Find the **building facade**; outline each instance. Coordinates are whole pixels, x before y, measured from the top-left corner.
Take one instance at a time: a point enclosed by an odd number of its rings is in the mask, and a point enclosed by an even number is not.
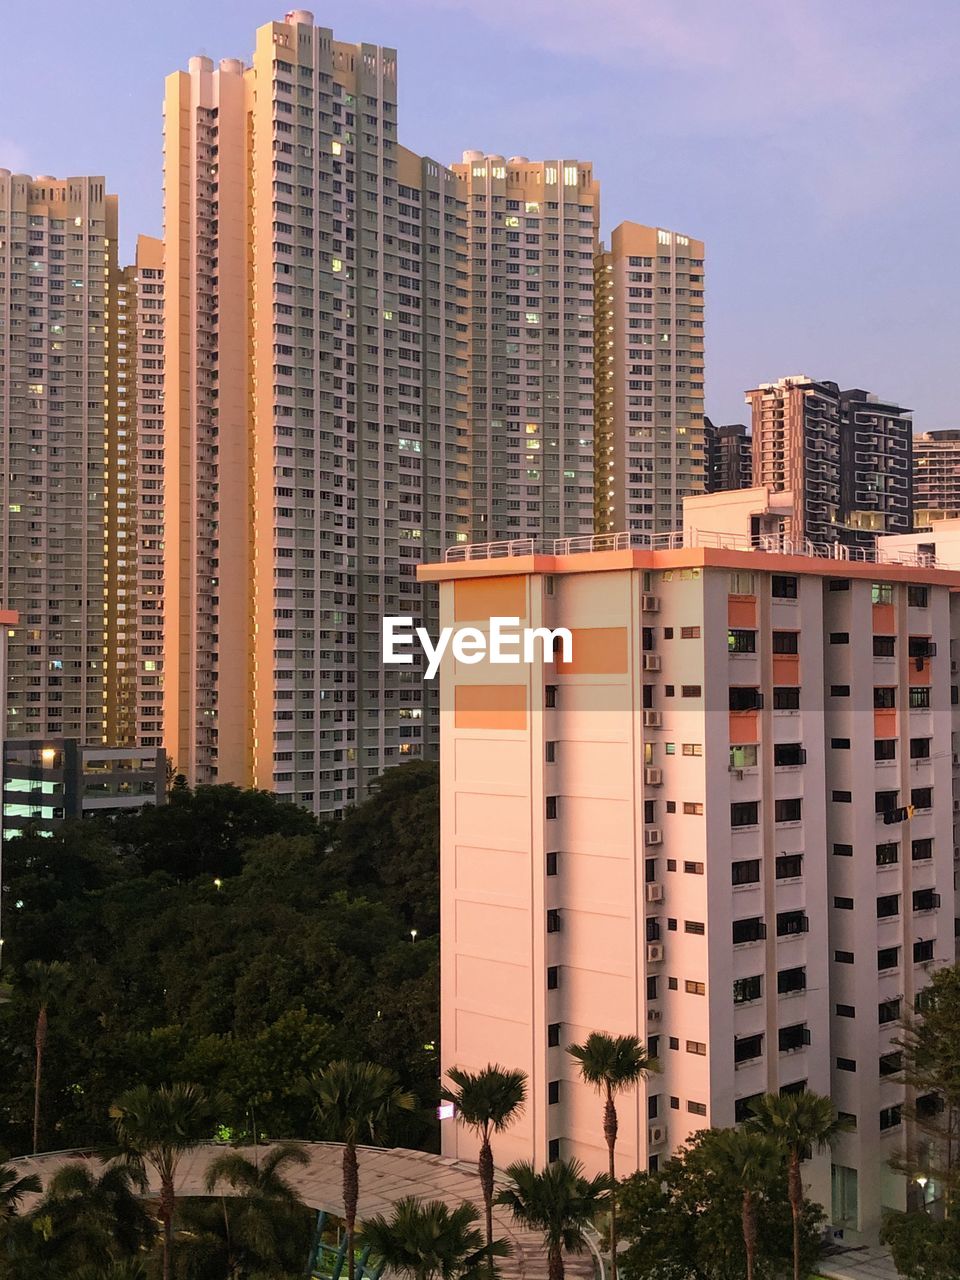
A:
[[[0,469],[3,475],[0,538],[0,601],[20,614],[22,624],[9,639],[7,719],[11,736],[66,735],[87,743],[104,743],[108,722],[108,676],[116,659],[108,650],[107,458],[118,422],[110,403],[108,329],[116,309],[110,298],[117,280],[117,204],[101,177],[34,178],[0,168]]]
[[[162,749],[107,748],[86,746],[73,739],[42,738],[38,739],[9,739],[3,744],[2,819],[4,840],[21,835],[28,826],[44,835],[52,834],[64,821],[86,817],[111,816],[147,805],[164,804],[166,797],[166,760]]]
[[[468,367],[471,537],[486,540],[512,539],[545,533],[551,536],[589,535],[593,529],[594,413],[593,261],[599,235],[599,190],[590,165],[574,160],[535,161],[467,151],[454,167],[467,211],[469,312]]]
[[[597,532],[635,530],[656,533],[677,530],[682,523],[684,497],[703,492],[706,484],[704,444],[704,243],[672,231],[625,222],[613,230],[609,249],[601,248],[595,263],[596,317],[596,457],[595,520]]]
[[[748,428],[743,423],[715,426],[706,416],[704,422],[705,492],[712,493],[752,487],[752,439]]]
[[[837,383],[794,376],[763,384],[745,394],[752,409],[753,482],[792,494],[794,513],[790,536],[817,542],[840,541],[848,545],[870,545],[879,534],[902,534],[912,530],[912,421],[908,410],[860,389],[841,391]]]
[[[394,50],[339,42],[299,9],[258,30],[252,63],[197,58],[167,81],[165,112],[165,466],[166,470],[164,734],[168,752],[190,782],[227,781],[264,787],[319,812],[336,812],[359,797],[384,767],[436,750],[418,669],[385,668],[380,659],[381,618],[388,613],[428,620],[415,565],[467,533],[468,491],[466,460],[466,211],[459,183],[449,169],[403,149],[397,141],[397,65]]]
[[[572,661],[512,666],[446,664],[441,674],[441,1049],[443,1069],[498,1061],[527,1071],[531,1090],[523,1117],[501,1140],[499,1159],[581,1157],[592,1173],[605,1168],[600,1105],[564,1048],[595,1030],[640,1036],[662,1069],[619,1103],[621,1169],[654,1168],[698,1128],[736,1124],[758,1094],[804,1088],[830,1095],[853,1126],[827,1155],[804,1167],[811,1189],[848,1240],[872,1238],[881,1206],[904,1207],[906,1184],[886,1162],[910,1137],[897,1065],[898,1019],[914,1005],[932,970],[954,959],[951,650],[956,643],[958,574],[933,566],[928,548],[900,548],[878,562],[804,554],[780,533],[783,514],[763,488],[688,501],[682,547],[663,551],[635,536],[632,549],[484,559],[481,552],[420,571],[440,584],[441,624],[488,628],[491,616],[519,617],[526,626],[571,629]],[[444,1154],[473,1158],[471,1135],[452,1123],[443,1130]]]
[[[914,523],[917,528],[942,519],[952,519],[960,516],[960,430],[939,430],[913,436],[913,481]]]

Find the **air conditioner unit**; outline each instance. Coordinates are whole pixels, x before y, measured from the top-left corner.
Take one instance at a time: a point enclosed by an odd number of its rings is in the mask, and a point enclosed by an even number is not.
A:
[[[738,780],[742,780],[744,776],[744,769],[730,766],[728,770],[731,775]]]
[[[649,846],[662,844],[662,831],[660,828],[652,827],[645,830],[645,844]]]
[[[661,1020],[662,1016],[662,1011],[656,1008],[652,1008],[648,1010],[647,1018],[649,1022],[657,1022]]]
[[[657,728],[661,727],[662,721],[662,713],[658,710],[652,710],[648,709],[643,711],[643,726],[647,728]]]
[[[651,1146],[662,1146],[666,1141],[667,1132],[665,1125],[653,1125],[648,1128],[648,1144]]]
[[[662,883],[656,882],[650,882],[646,884],[646,900],[649,902],[662,902],[664,895],[664,891]]]
[[[662,943],[658,942],[647,942],[646,957],[648,963],[658,963],[663,961],[664,955],[664,947]]]
[[[660,602],[658,596],[647,594],[642,595],[642,610],[646,612],[658,612],[660,608]]]
[[[649,653],[643,655],[643,671],[656,672],[661,670],[661,659],[660,655]]]
[[[644,779],[647,786],[658,786],[662,785],[662,769],[659,767],[646,767],[644,773]]]

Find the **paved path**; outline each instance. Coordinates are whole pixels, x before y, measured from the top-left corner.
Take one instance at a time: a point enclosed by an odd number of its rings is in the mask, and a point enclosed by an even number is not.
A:
[[[898,1273],[889,1252],[881,1247],[858,1247],[842,1248],[821,1260],[817,1267],[818,1274],[833,1280],[898,1280]]]
[[[361,1147],[359,1151],[359,1220],[381,1213],[389,1215],[393,1203],[406,1196],[436,1199],[455,1205],[467,1200],[480,1205],[477,1166],[436,1155],[410,1150]],[[284,1171],[308,1207],[343,1216],[341,1178],[341,1145],[332,1143],[302,1143],[311,1158],[309,1164]],[[506,1209],[494,1208],[494,1234],[510,1241],[512,1254],[498,1263],[500,1274],[509,1280],[547,1280],[547,1260],[540,1235],[516,1228]],[[176,1192],[182,1196],[204,1196],[204,1177],[210,1162],[232,1148],[211,1144],[195,1148],[180,1160]],[[93,1152],[69,1151],[23,1157],[8,1162],[21,1174],[36,1173],[44,1184],[63,1165],[81,1159],[100,1167],[104,1161]],[[595,1270],[592,1252],[565,1257],[567,1280],[593,1280]],[[249,1158],[253,1158],[253,1147],[238,1149]],[[156,1193],[155,1178],[151,1176],[150,1189]],[[262,1155],[270,1148],[264,1144],[259,1150]],[[876,1280],[865,1275],[860,1280]]]

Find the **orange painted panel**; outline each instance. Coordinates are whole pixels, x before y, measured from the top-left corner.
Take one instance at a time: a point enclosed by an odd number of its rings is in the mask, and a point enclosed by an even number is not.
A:
[[[774,685],[799,685],[799,655],[791,654],[779,654],[772,657],[772,673]]]
[[[912,658],[908,660],[909,666],[908,682],[910,685],[923,686],[931,685],[931,664],[930,660],[922,660],[920,670],[917,669],[917,660]]]
[[[874,710],[874,735],[876,739],[895,737],[897,732],[897,713],[895,708],[880,708]]]
[[[454,724],[457,729],[525,731],[527,726],[526,701],[526,687],[522,685],[456,685],[455,690],[455,707]]]
[[[891,635],[896,633],[895,613],[893,604],[874,604],[872,608],[873,618],[873,634]]]
[[[728,599],[728,626],[732,628],[757,629],[757,602],[755,596],[738,596],[730,595]]]
[[[754,744],[759,742],[759,713],[755,711],[731,712],[729,718],[729,741],[731,745]]]
[[[627,641],[627,629],[622,627],[608,628],[571,628],[572,642],[572,662],[557,662],[556,669],[558,674],[576,675],[625,674],[628,668]]]
[[[454,585],[454,617],[456,622],[488,620],[491,616],[526,618],[527,614],[526,600],[525,577],[520,575],[480,578],[456,581]]]

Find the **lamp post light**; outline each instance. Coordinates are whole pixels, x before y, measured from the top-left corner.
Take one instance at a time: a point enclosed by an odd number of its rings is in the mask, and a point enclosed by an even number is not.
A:
[[[925,1189],[929,1180],[926,1174],[920,1174],[916,1176],[915,1180],[920,1189],[921,1195],[921,1201],[923,1212],[927,1213],[927,1207]]]
[[[218,877],[214,879],[213,883],[215,887],[218,891],[222,889],[222,879]]]
[[[418,933],[418,931],[415,927],[410,930],[411,941],[415,943]]]

